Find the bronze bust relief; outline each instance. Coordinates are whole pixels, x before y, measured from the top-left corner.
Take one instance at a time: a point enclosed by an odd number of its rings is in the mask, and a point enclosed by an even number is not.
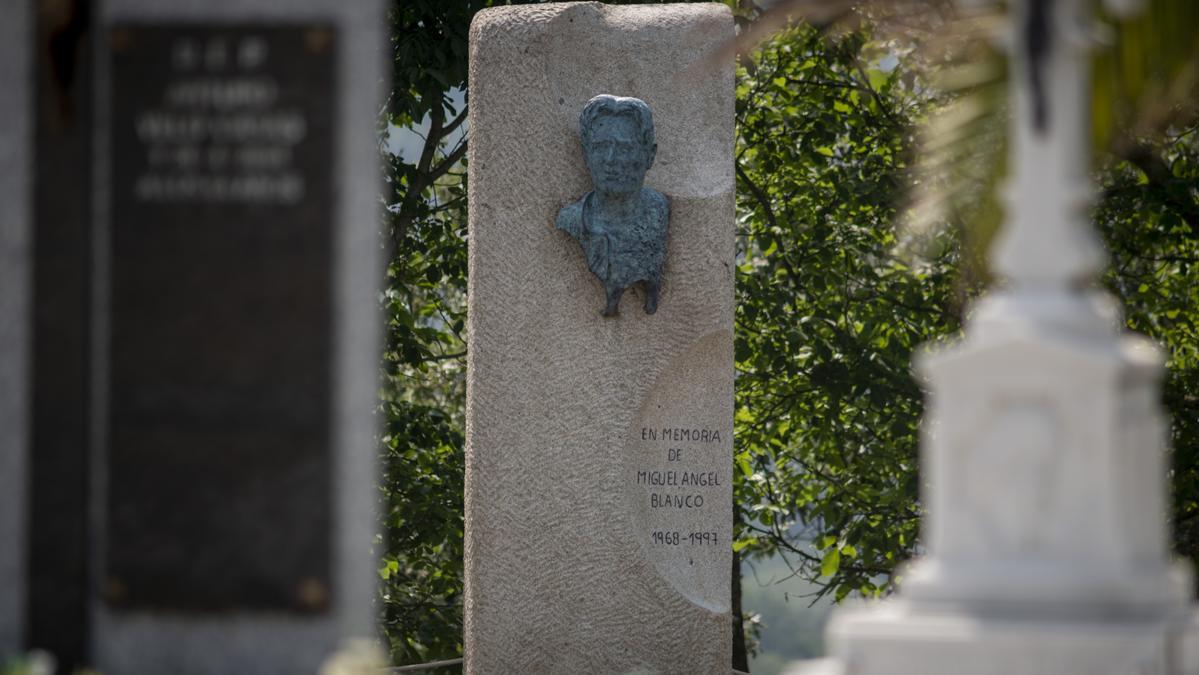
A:
[[[606,298],[603,316],[615,316],[624,290],[641,281],[646,291],[645,312],[653,315],[658,305],[663,263],[665,259],[670,206],[667,196],[642,184],[656,154],[652,114],[646,102],[635,98],[601,95],[593,98],[584,106],[580,119],[580,134],[587,166],[595,188],[561,210],[556,218],[556,228],[570,234],[582,247],[588,267],[603,282]]]

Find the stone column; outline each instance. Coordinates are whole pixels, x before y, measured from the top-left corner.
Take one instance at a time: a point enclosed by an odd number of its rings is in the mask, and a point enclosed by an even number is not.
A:
[[[704,56],[734,34],[729,10],[717,4],[612,7],[582,2],[487,9],[478,14],[471,29],[469,346],[467,424],[465,659],[468,672],[728,673],[731,660],[730,600],[733,367],[733,64],[708,65]],[[588,101],[601,93],[642,99],[652,110],[658,152],[644,184],[669,198],[668,244],[657,313],[645,313],[646,291],[637,285],[625,293],[617,316],[601,316],[606,295],[577,242],[554,225],[559,211],[593,188],[578,137],[580,112]]]
[[[1191,590],[1190,570],[1171,560],[1166,525],[1166,430],[1158,402],[1163,357],[1147,339],[1122,332],[1118,309],[1093,283],[1104,261],[1100,243],[1089,227],[1089,48],[1082,28],[1090,17],[1085,0],[1029,1],[1013,3],[1011,162],[1013,175],[1007,196],[1008,219],[991,252],[991,265],[1002,281],[970,312],[963,340],[918,362],[931,390],[923,441],[924,555],[902,574],[897,597],[871,610],[838,612],[828,629],[833,660],[820,671],[859,675],[906,675],[1008,673],[1051,675],[1180,673]]]
[[[33,46],[29,41],[34,32],[31,2],[6,2],[0,28],[0,114],[0,194],[0,500],[0,663],[23,648],[26,576],[24,571],[27,467],[30,386],[29,375],[32,283],[31,257],[32,139],[32,62]]]

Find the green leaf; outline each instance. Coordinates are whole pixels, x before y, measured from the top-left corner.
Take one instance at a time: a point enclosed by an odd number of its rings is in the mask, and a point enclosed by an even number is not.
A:
[[[826,577],[831,577],[836,574],[840,566],[841,556],[840,550],[834,548],[825,554],[821,562],[821,576]]]

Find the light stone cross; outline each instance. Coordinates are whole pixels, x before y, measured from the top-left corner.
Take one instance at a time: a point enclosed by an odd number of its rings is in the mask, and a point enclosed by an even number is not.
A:
[[[923,555],[900,574],[897,595],[873,608],[837,611],[828,630],[832,659],[805,667],[799,672],[845,675],[978,675],[995,673],[1041,675],[1157,675],[1199,673],[1199,632],[1191,605],[1191,571],[1171,559],[1166,524],[1166,427],[1159,408],[1161,355],[1147,339],[1122,332],[1117,305],[1094,285],[1106,257],[1090,223],[1090,51],[1093,47],[1090,0],[1023,0],[1008,4],[1011,12],[1011,178],[1005,195],[1007,219],[988,256],[1000,282],[969,311],[962,341],[917,360],[931,393],[922,438]],[[1136,11],[1139,2],[1107,0],[1113,14]]]
[[[1066,289],[1089,283],[1105,264],[1101,245],[1088,220],[1092,194],[1088,173],[1090,157],[1090,53],[1093,46],[1089,0],[1024,0],[1013,3],[1010,93],[1013,113],[1010,126],[1012,179],[1006,199],[1009,216],[989,259],[1002,279],[1015,288]],[[1138,0],[1107,0],[1105,4],[1115,13],[1130,13],[1140,4]]]

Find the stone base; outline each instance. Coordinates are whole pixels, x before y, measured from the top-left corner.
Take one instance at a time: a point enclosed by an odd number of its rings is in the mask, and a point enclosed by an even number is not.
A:
[[[1138,621],[1083,619],[1054,621],[975,616],[924,609],[899,600],[864,609],[840,611],[828,628],[829,651],[836,658],[804,663],[787,671],[787,675],[1194,675],[1199,673],[1199,621],[1192,613]]]
[[[1003,614],[1025,616],[1033,613],[1043,618],[1098,618],[1119,617],[1130,619],[1184,611],[1191,597],[1193,575],[1189,563],[1171,561],[1113,564],[1103,567],[1095,563],[1085,569],[1069,560],[999,559],[991,562],[953,565],[930,556],[919,560],[902,573],[904,600],[919,606],[934,606],[967,613],[984,606],[988,615]]]

